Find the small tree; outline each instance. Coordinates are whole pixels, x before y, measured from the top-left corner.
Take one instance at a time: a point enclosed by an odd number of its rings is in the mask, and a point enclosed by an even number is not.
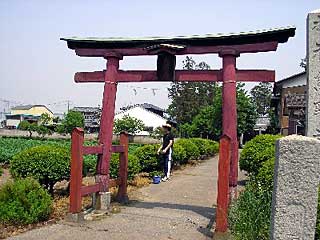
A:
[[[37,127],[37,124],[35,123],[31,123],[25,120],[23,120],[23,122],[22,120],[18,126],[18,129],[28,131],[29,133],[29,138],[33,137],[32,136],[33,131],[36,131]]]
[[[84,128],[84,118],[83,114],[77,111],[69,111],[66,116],[65,118],[60,125],[56,128],[56,131],[60,133],[71,133],[74,128],[79,127]]]
[[[272,84],[267,82],[260,82],[260,83],[251,89],[250,93],[252,97],[253,101],[253,102],[256,106],[257,110],[256,108],[257,113],[263,116],[268,114],[270,109],[270,105],[272,93]]]
[[[128,132],[130,134],[136,134],[144,129],[145,126],[142,121],[134,117],[130,117],[129,115],[123,115],[125,116],[121,119],[119,119],[115,120],[114,125],[114,132],[115,134],[119,134],[124,131]]]

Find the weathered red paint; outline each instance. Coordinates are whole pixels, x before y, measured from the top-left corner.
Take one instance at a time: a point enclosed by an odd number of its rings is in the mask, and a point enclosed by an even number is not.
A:
[[[217,198],[216,221],[216,231],[221,232],[226,232],[228,227],[228,223],[227,218],[228,214],[229,192],[229,176],[230,168],[231,146],[231,139],[227,135],[223,135],[220,139],[219,152],[218,176],[218,194]]]
[[[236,93],[236,62],[237,52],[225,52],[219,53],[223,60],[223,75],[222,112],[222,122],[223,134],[228,136],[231,140],[231,149],[232,151],[230,165],[230,176],[229,183],[233,195],[236,191],[237,182],[238,176],[238,152],[237,129],[237,116]]]
[[[81,189],[81,195],[82,197],[96,192],[100,192],[101,191],[101,187],[100,183],[95,183],[97,184],[86,186],[82,186]]]
[[[104,191],[108,191],[109,171],[111,154],[112,140],[113,124],[115,108],[116,93],[117,89],[117,84],[116,80],[117,76],[117,72],[119,67],[119,57],[107,57],[107,69],[105,73],[105,82],[103,96],[102,108],[102,112],[100,126],[99,139],[99,143],[104,145],[102,156],[100,155],[97,168],[97,173],[102,176],[99,177],[103,186]]]
[[[120,136],[120,145],[123,146],[124,150],[121,154],[120,152],[120,159],[119,173],[119,177],[121,182],[118,189],[117,200],[120,202],[125,202],[128,200],[127,191],[127,186],[128,170],[127,172],[128,166],[128,148],[129,144],[128,135],[127,133],[121,133]]]
[[[257,43],[251,44],[233,45],[211,46],[188,46],[184,49],[180,51],[177,51],[175,55],[200,54],[219,53],[226,49],[234,49],[238,51],[236,52],[243,53],[252,53],[273,51],[277,50],[278,42],[271,42]],[[83,48],[75,49],[75,51],[78,56],[91,57],[104,57],[108,54],[112,54],[116,52],[117,53],[123,56],[132,56],[153,55],[157,55],[157,53],[149,50],[143,47],[139,48],[130,48],[98,49],[92,49],[88,48],[88,49]]]
[[[98,145],[100,146],[84,146],[83,149],[83,153],[84,155],[97,154],[102,154],[103,152],[103,145]]]
[[[82,197],[90,194],[105,191],[105,183],[108,183],[108,187],[114,187],[119,185],[119,189],[118,194],[119,199],[127,199],[127,195],[128,157],[128,134],[121,134],[120,139],[120,145],[114,145],[110,147],[110,151],[120,153],[119,179],[110,179],[105,175],[98,175],[96,179],[96,184],[91,185],[87,186],[82,186],[82,174],[83,156],[90,154],[103,154],[104,149],[104,145],[92,146],[83,146],[84,142],[84,131],[80,128],[76,128],[72,131],[71,158],[71,169],[70,192],[70,205],[69,212],[74,213],[79,213],[81,210],[81,205]],[[106,182],[107,179],[110,182]]]
[[[175,70],[175,81],[179,81],[181,82],[185,81],[192,82],[208,82],[223,81],[222,70]],[[147,82],[172,81],[170,80],[157,80],[157,71],[128,71],[118,70],[117,77],[117,82]],[[274,82],[275,78],[275,71],[267,70],[236,70],[236,81],[257,82]],[[104,82],[105,71],[97,71],[95,72],[80,72],[76,73],[74,78],[76,82],[80,83],[83,82]]]
[[[72,213],[77,213],[81,212],[81,197],[82,175],[83,153],[84,134],[83,130],[79,128],[75,128],[72,132],[71,139],[72,142],[71,147],[71,166],[70,189],[70,206],[69,211]]]

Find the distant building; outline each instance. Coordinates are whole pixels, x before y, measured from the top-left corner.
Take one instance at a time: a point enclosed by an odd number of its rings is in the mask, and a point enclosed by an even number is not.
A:
[[[137,105],[127,108],[121,112],[116,114],[114,120],[121,119],[126,115],[130,115],[128,116],[136,118],[143,122],[145,126],[145,130],[138,133],[136,134],[139,135],[150,135],[148,131],[152,131],[166,123],[167,119],[166,119],[162,116],[164,112],[162,109],[150,104],[137,104]]]
[[[48,114],[51,119],[53,118],[53,114],[51,110],[49,109],[44,105],[25,105],[21,106],[18,106],[11,108],[11,113],[6,115],[6,121],[5,126],[8,128],[13,128],[13,129],[17,128],[20,122],[24,120],[26,120],[30,122],[38,122],[39,119],[42,114]]]
[[[142,104],[137,104],[130,106],[120,108],[120,110],[125,111],[139,106],[160,116],[163,117],[165,112],[165,110],[159,107],[149,103],[144,103]]]
[[[276,116],[278,119],[278,126],[280,133],[284,135],[299,134],[304,135],[305,131],[305,122],[306,100],[306,87],[307,77],[306,72],[302,72],[289,77],[276,82],[274,86],[272,101],[272,105],[276,108]]]
[[[84,118],[85,127],[85,131],[92,133],[93,132],[97,132],[99,131],[100,123],[101,112],[101,108],[97,107],[74,107],[72,110],[80,112],[83,114]]]

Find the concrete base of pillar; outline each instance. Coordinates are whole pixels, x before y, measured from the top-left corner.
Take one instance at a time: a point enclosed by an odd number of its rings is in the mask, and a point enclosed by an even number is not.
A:
[[[71,222],[77,222],[75,223],[83,222],[84,220],[84,215],[81,211],[81,213],[68,213],[66,217],[66,221]]]
[[[111,201],[111,193],[109,192],[99,192],[96,196],[95,198],[94,207],[97,210],[109,210]]]

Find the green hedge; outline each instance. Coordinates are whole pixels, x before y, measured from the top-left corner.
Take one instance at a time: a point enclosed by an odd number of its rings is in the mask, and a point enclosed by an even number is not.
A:
[[[134,155],[130,154],[128,156],[128,179],[131,180],[133,179],[135,175],[139,173],[141,169],[140,163],[139,159]],[[119,154],[112,154],[111,160],[110,163],[110,177],[112,178],[116,178],[118,177],[119,167]]]
[[[157,144],[149,144],[138,148],[135,150],[134,155],[139,159],[141,167],[141,171],[146,172],[150,172],[160,170],[162,169],[159,156],[157,154],[157,150],[159,149],[159,145]]]
[[[246,144],[241,154],[240,163],[241,168],[250,171],[250,178],[245,190],[242,192],[236,202],[232,204],[229,213],[229,222],[230,229],[236,239],[246,240],[269,239],[269,233],[272,197],[275,157],[275,141],[282,136],[277,135],[261,135],[256,137],[247,143]],[[316,239],[319,239],[320,235],[320,188],[319,191],[317,219],[316,234]]]
[[[57,182],[69,178],[70,172],[70,153],[68,149],[63,147],[57,146],[53,146],[43,145],[30,148],[22,151],[14,156],[10,163],[10,172],[14,178],[22,178],[31,177],[39,181],[41,185],[44,185],[53,195],[53,185]]]
[[[177,145],[179,145],[185,149],[186,153],[186,159],[189,160],[196,160],[200,157],[200,153],[199,149],[195,143],[192,140],[188,139],[178,139],[174,145],[174,149]]]
[[[240,156],[239,164],[241,170],[245,170],[250,175],[256,176],[258,173],[260,168],[262,167],[263,163],[269,160],[274,161],[275,153],[275,144],[276,140],[280,138],[280,135],[271,135],[268,134],[264,135],[259,135],[254,138],[245,144]]]
[[[52,209],[52,201],[49,194],[43,189],[37,181],[33,179],[28,178],[26,179],[21,179],[14,181],[10,181],[8,182],[0,188],[0,223],[9,224],[27,224],[34,223],[48,219]]]

